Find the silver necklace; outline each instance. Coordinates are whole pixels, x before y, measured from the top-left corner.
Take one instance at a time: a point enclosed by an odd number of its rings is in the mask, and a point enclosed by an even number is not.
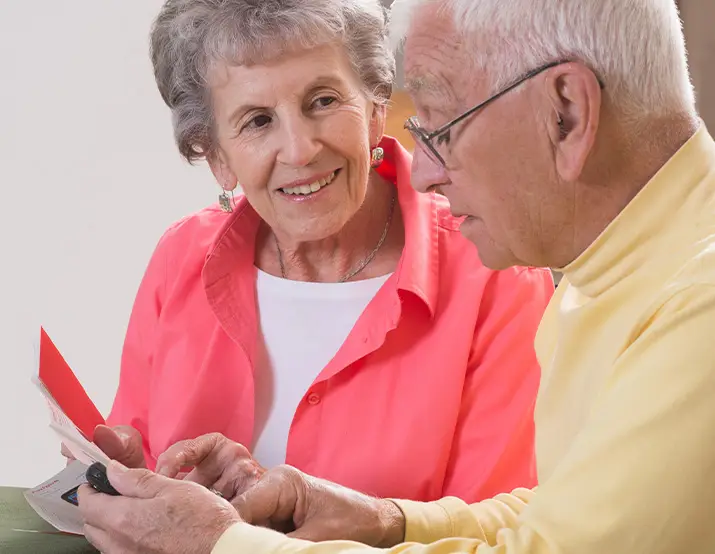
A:
[[[362,271],[374,258],[383,244],[386,238],[393,218],[396,199],[396,192],[392,197],[389,213],[383,232],[378,242],[374,248],[355,268],[339,279],[338,282],[342,283],[347,281]],[[274,232],[274,241],[275,241],[282,278],[286,279],[286,273],[282,253],[276,236]]]

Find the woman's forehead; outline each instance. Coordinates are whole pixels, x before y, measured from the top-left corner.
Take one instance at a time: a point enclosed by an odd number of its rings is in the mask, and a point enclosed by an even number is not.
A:
[[[340,44],[329,43],[306,49],[283,50],[279,55],[271,57],[265,56],[258,60],[248,60],[243,63],[231,62],[224,60],[214,62],[209,73],[209,83],[212,87],[246,85],[254,87],[264,85],[270,86],[274,83],[292,86],[306,85],[313,81],[321,81],[326,83],[353,82],[357,79],[344,49]]]

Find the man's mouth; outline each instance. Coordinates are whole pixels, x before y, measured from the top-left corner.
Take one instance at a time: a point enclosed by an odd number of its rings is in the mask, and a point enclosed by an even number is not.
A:
[[[288,187],[277,189],[281,192],[288,195],[299,195],[306,196],[317,192],[331,183],[336,177],[340,170],[336,170],[329,175],[323,178],[308,184],[304,184],[293,187]]]

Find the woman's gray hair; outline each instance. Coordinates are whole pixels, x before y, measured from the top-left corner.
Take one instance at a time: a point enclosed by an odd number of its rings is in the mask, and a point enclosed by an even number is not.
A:
[[[391,96],[395,73],[395,63],[387,35],[386,11],[378,0],[166,0],[154,24],[151,33],[151,56],[156,80],[161,96],[172,111],[175,139],[181,154],[190,162],[210,156],[216,146],[213,140],[213,122],[208,83],[210,68],[217,63],[240,65],[259,63],[276,58],[288,51],[336,42],[342,43],[367,96],[376,103],[386,104]]]

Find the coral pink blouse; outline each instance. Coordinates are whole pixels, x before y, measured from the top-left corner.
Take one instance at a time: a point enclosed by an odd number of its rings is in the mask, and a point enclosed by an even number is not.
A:
[[[540,376],[533,346],[537,326],[555,287],[548,270],[516,268],[495,272],[481,265],[475,247],[461,236],[444,197],[414,192],[410,185],[411,156],[393,139],[386,136],[382,143],[386,155],[378,173],[396,185],[405,227],[405,248],[395,271],[364,310],[342,347],[305,393],[290,427],[286,462],[306,472],[376,496],[428,501],[452,494],[471,502],[520,486],[535,486],[533,409]],[[142,433],[149,468],[173,442],[217,431],[242,444],[252,445],[254,426],[254,379],[258,334],[254,254],[259,218],[243,196],[231,215],[213,206],[177,222],[161,238],[139,288],[125,340],[119,386],[109,423],[131,425]]]

